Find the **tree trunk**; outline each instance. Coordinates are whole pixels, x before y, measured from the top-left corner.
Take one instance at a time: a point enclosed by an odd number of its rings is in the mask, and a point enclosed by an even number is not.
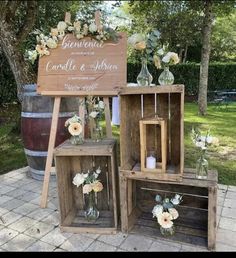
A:
[[[202,33],[202,42],[201,57],[200,74],[199,85],[198,100],[198,104],[199,114],[202,115],[206,115],[207,113],[207,97],[208,75],[209,59],[210,55],[210,41],[212,26],[213,19],[213,15],[212,10],[213,4],[212,0],[205,0],[204,17]]]
[[[184,51],[183,63],[186,63],[187,56],[188,46],[189,45],[186,45]]]

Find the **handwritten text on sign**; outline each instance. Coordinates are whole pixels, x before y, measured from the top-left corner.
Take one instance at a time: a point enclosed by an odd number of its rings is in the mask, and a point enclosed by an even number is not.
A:
[[[54,49],[50,49],[50,55],[41,57],[39,61],[38,78],[38,92],[58,92],[62,93],[71,91],[74,96],[76,92],[85,91],[114,91],[114,96],[118,90],[126,84],[126,37],[124,33],[121,33],[121,37],[117,43],[111,42],[102,43],[88,37],[78,40],[71,34],[67,34],[61,42],[58,47]]]

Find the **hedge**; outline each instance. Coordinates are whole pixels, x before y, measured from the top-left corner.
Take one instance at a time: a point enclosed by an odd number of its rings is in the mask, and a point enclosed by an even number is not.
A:
[[[221,90],[232,89],[236,89],[236,63],[212,63],[209,67],[208,91]],[[195,63],[190,63],[186,64],[180,64],[170,67],[170,71],[174,74],[175,80],[174,84],[185,84],[185,92],[187,96],[193,95],[197,95],[199,81],[200,65]],[[4,57],[0,56],[1,63],[0,64],[0,104],[7,103],[14,101],[17,101],[17,95],[16,84],[12,73]],[[137,75],[139,74],[141,68],[141,64],[135,63],[127,63],[127,70],[128,71],[127,78],[127,82],[136,82]],[[158,84],[158,77],[163,70],[157,70],[153,65],[149,64],[148,68],[153,77],[153,83]]]

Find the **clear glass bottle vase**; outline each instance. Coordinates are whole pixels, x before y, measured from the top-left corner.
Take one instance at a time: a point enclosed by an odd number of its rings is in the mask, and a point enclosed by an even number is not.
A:
[[[200,155],[202,156],[197,160],[196,165],[196,178],[199,179],[207,179],[208,175],[208,162],[205,158],[204,155]]]
[[[174,82],[174,76],[172,72],[171,73],[168,66],[167,66],[163,68],[165,69],[164,70],[160,75],[158,79],[159,84],[162,85],[172,85]]]
[[[98,117],[94,119],[92,127],[91,137],[94,141],[98,142],[102,140],[103,138],[103,129],[101,125],[100,119]]]
[[[142,60],[142,65],[141,70],[138,76],[137,77],[137,82],[138,86],[150,86],[152,82],[153,78],[148,69],[147,64],[147,59],[143,57],[142,56],[141,62]]]
[[[95,196],[95,192],[93,191],[92,191],[87,194],[85,194],[85,205],[84,212],[85,218],[89,221],[94,221],[98,219],[99,215],[99,210],[97,208]]]
[[[174,235],[175,231],[174,224],[172,227],[168,228],[164,228],[161,226],[160,225],[160,230],[161,234],[165,237],[168,237]]]
[[[80,135],[75,135],[70,137],[70,140],[71,144],[76,145],[83,144],[84,142],[84,140],[82,134]]]

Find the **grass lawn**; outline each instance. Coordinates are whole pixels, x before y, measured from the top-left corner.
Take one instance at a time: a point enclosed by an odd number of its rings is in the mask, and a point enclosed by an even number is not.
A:
[[[185,167],[195,167],[195,163],[198,158],[198,151],[192,142],[190,136],[192,126],[196,126],[203,132],[210,128],[212,136],[217,137],[219,141],[219,145],[210,146],[207,153],[207,158],[209,162],[209,169],[217,169],[219,176],[219,183],[232,185],[236,185],[236,138],[235,134],[236,122],[236,103],[232,103],[227,108],[224,106],[218,108],[214,105],[208,105],[208,115],[205,117],[199,117],[197,114],[197,105],[193,103],[186,103],[185,106],[184,120],[185,122],[184,126],[185,136]],[[9,107],[1,108],[0,117],[0,143],[1,141],[0,150],[0,174],[2,174],[27,165],[27,164],[23,149],[23,145],[20,136],[20,130],[16,122],[20,117],[20,107],[17,105],[13,105]],[[119,140],[119,127],[113,125],[113,135]]]

